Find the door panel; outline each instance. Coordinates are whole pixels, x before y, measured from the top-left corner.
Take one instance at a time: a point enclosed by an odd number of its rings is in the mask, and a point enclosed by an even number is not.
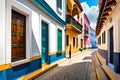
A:
[[[47,24],[44,22],[42,22],[42,64],[46,63],[47,61],[48,63],[48,24]]]
[[[110,63],[113,64],[113,51],[114,53],[113,49],[114,50],[113,37],[113,26],[110,30]]]
[[[57,39],[58,43],[58,51],[62,51],[62,31],[58,29],[58,39],[57,37],[58,41]]]
[[[26,35],[25,37],[26,34],[25,30],[26,26],[25,28],[26,22],[26,17],[23,15],[13,10],[12,11],[12,18],[11,22],[12,20],[11,25],[11,40],[12,46],[11,47],[12,51],[11,49],[12,57],[12,62],[23,59],[27,58],[26,57],[26,50],[25,47],[26,49],[25,43],[26,45],[26,38],[25,40]]]

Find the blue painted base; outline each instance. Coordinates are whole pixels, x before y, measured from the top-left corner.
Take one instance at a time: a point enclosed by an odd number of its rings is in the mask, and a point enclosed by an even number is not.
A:
[[[36,71],[36,70],[41,68],[41,59],[36,59],[38,60],[33,60],[33,61],[19,66],[13,67],[10,69],[0,72],[0,80],[16,80],[16,79],[28,74],[34,71]]]
[[[116,73],[120,73],[120,53],[116,53],[114,52],[113,65],[114,63],[114,70]]]
[[[0,71],[0,80],[6,80],[6,71],[4,70],[5,71]]]
[[[108,50],[98,49],[98,53],[105,59],[107,58]]]
[[[51,64],[52,63],[65,57],[65,53],[60,53],[62,54],[54,54],[48,57],[50,58],[47,60],[49,60],[48,63]]]
[[[120,73],[120,53],[115,53],[114,51],[113,56],[114,56],[113,59],[114,70],[116,73]],[[108,59],[108,51],[106,50],[98,49],[98,53],[106,60],[106,64],[107,66],[109,62]]]

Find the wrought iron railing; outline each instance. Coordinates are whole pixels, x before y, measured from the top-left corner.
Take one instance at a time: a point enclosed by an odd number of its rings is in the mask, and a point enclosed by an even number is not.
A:
[[[77,21],[70,15],[66,15],[66,24],[72,24],[77,28],[82,31],[82,25]]]

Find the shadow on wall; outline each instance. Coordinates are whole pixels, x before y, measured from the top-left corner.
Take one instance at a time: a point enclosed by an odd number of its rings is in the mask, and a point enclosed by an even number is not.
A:
[[[34,55],[40,53],[37,42],[36,41],[33,31],[32,32],[32,55]]]

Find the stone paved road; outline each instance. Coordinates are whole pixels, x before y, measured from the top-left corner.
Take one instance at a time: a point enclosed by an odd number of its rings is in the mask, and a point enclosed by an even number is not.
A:
[[[89,80],[88,77],[89,79],[88,74],[88,68],[89,70],[88,66],[88,62],[92,62],[91,57],[91,53],[95,51],[93,50],[88,50],[90,51],[85,51],[81,53],[77,53],[70,59],[69,59],[63,63],[54,68],[47,72],[41,75],[34,80]]]

